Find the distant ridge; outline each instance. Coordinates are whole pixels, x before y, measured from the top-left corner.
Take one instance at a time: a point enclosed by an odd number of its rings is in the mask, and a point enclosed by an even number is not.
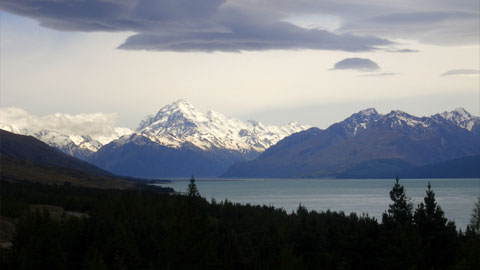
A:
[[[287,137],[268,149],[257,158],[251,161],[239,162],[231,166],[222,176],[227,177],[309,177],[350,178],[393,177],[397,176],[398,172],[411,170],[413,176],[413,168],[464,157],[480,154],[480,118],[473,116],[461,108],[428,117],[417,117],[401,111],[392,111],[384,116],[372,108],[355,113],[343,121],[332,125],[324,131],[312,128]],[[458,176],[464,175],[457,171]]]

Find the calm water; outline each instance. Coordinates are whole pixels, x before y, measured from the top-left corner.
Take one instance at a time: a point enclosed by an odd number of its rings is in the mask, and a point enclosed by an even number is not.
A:
[[[209,199],[214,198],[219,202],[226,198],[230,201],[245,204],[271,205],[289,212],[296,210],[300,203],[310,210],[323,211],[327,210],[362,213],[366,213],[380,220],[383,212],[387,209],[390,202],[388,194],[394,183],[393,179],[332,180],[316,179],[197,179],[196,183],[202,197]],[[405,186],[407,194],[412,200],[415,206],[423,200],[428,181],[430,181],[436,196],[437,201],[444,211],[448,219],[454,220],[458,228],[465,229],[470,220],[471,213],[478,196],[480,196],[480,179],[403,179],[399,182]],[[170,183],[161,185],[171,187],[180,192],[186,192],[189,182],[186,178],[181,180],[174,180]]]

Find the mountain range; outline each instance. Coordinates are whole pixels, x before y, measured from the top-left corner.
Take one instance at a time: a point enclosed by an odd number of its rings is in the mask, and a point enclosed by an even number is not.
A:
[[[268,149],[254,160],[233,164],[223,176],[228,177],[311,177],[344,178],[387,177],[402,176],[402,172],[417,167],[467,156],[480,154],[480,118],[472,115],[460,108],[450,112],[446,112],[427,117],[416,117],[401,111],[393,111],[384,115],[380,114],[374,109],[367,109],[354,114],[343,121],[332,125],[324,131],[314,128],[291,135]]]
[[[0,123],[0,128],[21,134],[31,135],[64,152],[87,161],[103,169],[120,175],[151,178],[166,177],[184,177],[193,174],[197,176],[250,177],[327,177],[344,178],[389,177],[393,175],[413,175],[417,167],[433,168],[428,165],[480,154],[480,118],[472,115],[462,108],[425,117],[417,117],[401,111],[393,111],[383,115],[372,108],[361,111],[323,130],[292,122],[282,126],[268,126],[255,121],[242,121],[211,111],[202,113],[186,100],[179,100],[161,108],[156,114],[146,117],[134,131],[124,128],[115,128],[115,132],[109,136],[69,135],[50,130],[29,130],[16,128],[14,123]]]

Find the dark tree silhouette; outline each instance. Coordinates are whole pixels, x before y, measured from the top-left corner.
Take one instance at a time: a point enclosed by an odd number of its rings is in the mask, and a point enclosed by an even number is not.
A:
[[[187,194],[190,197],[199,197],[200,195],[196,185],[195,182],[194,176],[192,175],[190,179],[190,183],[188,187]]]
[[[409,197],[407,197],[404,186],[400,184],[397,176],[394,186],[389,194],[392,201],[388,209],[382,216],[383,226],[384,229],[382,233],[383,237],[388,244],[383,248],[383,254],[380,259],[382,261],[381,266],[382,269],[418,269],[422,263],[421,248],[421,243],[413,223],[413,217],[412,213],[413,207]]]
[[[451,223],[445,218],[444,213],[440,206],[436,202],[434,193],[429,182],[427,187],[426,194],[424,198],[424,202],[420,203],[415,211],[414,217],[414,221],[422,240],[423,251],[422,252],[425,256],[423,268],[444,269],[446,265],[450,265],[453,261],[451,254],[455,253],[454,245],[456,234],[455,224]]]
[[[444,217],[444,213],[440,206],[436,202],[434,193],[429,182],[427,188],[426,193],[426,197],[424,198],[424,202],[420,203],[416,210],[414,215],[414,219],[415,223],[421,227],[444,227],[448,220]]]
[[[391,199],[394,202],[391,204],[389,204],[389,208],[387,211],[388,214],[384,214],[383,219],[392,219],[396,223],[402,224],[404,223],[408,223],[412,221],[412,212],[413,206],[411,202],[409,197],[407,197],[405,191],[404,186],[399,184],[399,178],[397,177],[394,185],[392,189],[389,194]]]
[[[469,226],[471,230],[473,230],[476,234],[480,236],[480,197],[478,197],[478,199],[476,203],[475,204],[470,222]]]

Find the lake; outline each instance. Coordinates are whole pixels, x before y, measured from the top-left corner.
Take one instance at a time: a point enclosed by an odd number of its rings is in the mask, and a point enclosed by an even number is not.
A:
[[[219,202],[226,198],[230,201],[245,204],[267,205],[282,208],[289,213],[297,209],[300,204],[304,205],[308,210],[325,211],[329,209],[333,211],[355,212],[359,214],[365,213],[376,218],[380,221],[382,213],[387,209],[390,202],[389,193],[395,181],[394,179],[337,179],[333,180],[319,179],[196,179],[197,186],[202,197],[209,199],[213,198]],[[457,228],[464,230],[469,222],[475,202],[480,194],[480,179],[401,179],[400,183],[405,186],[407,194],[412,200],[415,206],[422,201],[429,181],[436,196],[437,203],[442,207],[448,219],[455,221]],[[160,185],[171,187],[180,192],[186,192],[189,183],[189,179],[176,179],[169,183]]]

